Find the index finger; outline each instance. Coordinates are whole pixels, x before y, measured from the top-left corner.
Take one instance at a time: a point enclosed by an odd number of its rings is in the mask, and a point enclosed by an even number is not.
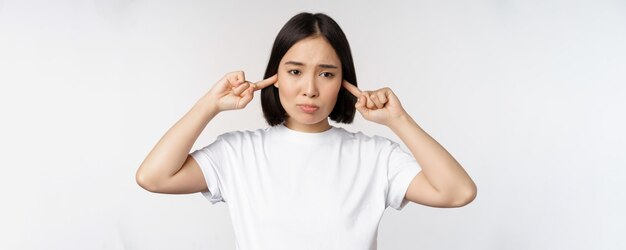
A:
[[[345,88],[356,97],[358,98],[359,97],[362,95],[362,91],[355,86],[349,82],[345,80],[342,82],[342,86]]]
[[[277,81],[277,74],[275,74],[275,75],[255,83],[254,82],[255,90],[259,90],[269,86],[273,84]]]

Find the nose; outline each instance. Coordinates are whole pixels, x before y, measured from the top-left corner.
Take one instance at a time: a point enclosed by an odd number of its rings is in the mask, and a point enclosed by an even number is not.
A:
[[[315,78],[309,78],[309,79],[305,84],[303,95],[311,98],[316,97],[319,95],[316,83],[314,79]]]

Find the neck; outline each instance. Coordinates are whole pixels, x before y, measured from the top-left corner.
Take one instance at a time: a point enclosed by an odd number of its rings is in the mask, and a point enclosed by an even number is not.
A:
[[[313,133],[317,133],[326,131],[330,129],[331,127],[329,123],[328,124],[328,119],[325,119],[315,124],[304,124],[293,122],[289,119],[287,119],[284,124],[287,128],[298,131],[302,132]]]

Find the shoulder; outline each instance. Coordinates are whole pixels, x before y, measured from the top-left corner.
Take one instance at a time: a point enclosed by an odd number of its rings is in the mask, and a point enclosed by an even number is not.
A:
[[[232,142],[236,142],[246,140],[263,138],[267,136],[271,128],[267,127],[265,128],[261,128],[254,130],[239,130],[227,132],[221,134],[216,137],[216,141]]]
[[[397,143],[390,139],[386,137],[378,135],[369,135],[359,131],[352,132],[343,128],[338,128],[343,139],[355,142],[362,145],[370,145],[379,148],[392,147],[397,145]]]

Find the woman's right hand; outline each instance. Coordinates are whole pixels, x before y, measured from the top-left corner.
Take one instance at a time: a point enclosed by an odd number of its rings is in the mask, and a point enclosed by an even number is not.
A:
[[[218,111],[222,111],[245,108],[249,102],[253,99],[254,91],[262,89],[277,82],[277,75],[268,78],[258,82],[254,83],[245,80],[245,76],[243,71],[236,71],[227,74],[212,87],[207,94],[207,96],[215,106]]]

